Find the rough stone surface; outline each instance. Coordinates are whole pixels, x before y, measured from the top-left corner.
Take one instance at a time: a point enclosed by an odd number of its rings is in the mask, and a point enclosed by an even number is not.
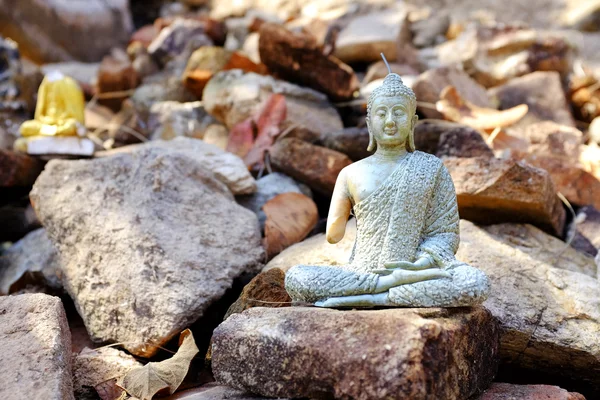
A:
[[[541,169],[533,167],[523,162],[485,157],[464,158],[448,157],[443,160],[454,182],[456,190],[460,216],[465,219],[486,224],[502,222],[526,222],[531,223],[553,234],[561,236],[563,232],[566,215],[562,203],[556,194],[556,190],[548,173]]]
[[[41,228],[30,233],[5,251],[0,256],[0,295],[6,295],[23,289],[31,285],[39,291],[57,292],[62,289],[61,277],[62,273],[59,259],[54,246],[48,238],[45,229]]]
[[[318,234],[291,246],[269,261],[269,262],[262,271],[266,271],[275,268],[279,268],[285,272],[294,265],[343,265],[348,263],[350,256],[356,237],[356,219],[350,219],[346,227],[346,231],[345,235],[341,241],[335,244],[328,243],[324,234]]]
[[[0,187],[29,186],[33,184],[43,168],[43,163],[36,159],[25,154],[8,150],[0,149]]]
[[[39,217],[60,254],[63,267],[63,281],[93,340],[124,343],[125,349],[138,356],[152,356],[158,349],[154,346],[163,344],[200,317],[210,304],[219,299],[241,273],[256,271],[264,257],[256,215],[236,204],[228,188],[199,162],[182,153],[147,148],[135,152],[87,161],[51,161],[36,182],[30,196]]]
[[[586,384],[598,391],[600,387],[600,343],[596,339],[600,333],[600,283],[591,272],[596,269],[592,258],[568,248],[563,242],[539,232],[532,237],[531,226],[504,224],[481,228],[467,221],[461,221],[461,244],[456,257],[484,271],[492,281],[490,298],[484,303],[500,323],[501,331],[500,357],[507,369],[517,367],[541,373],[552,374]],[[539,240],[544,237],[550,245],[540,245]]]
[[[418,121],[415,127],[414,135],[415,145],[416,149],[434,155],[437,153],[439,141],[442,134],[447,131],[457,128],[466,128],[466,126],[453,122],[431,119],[424,120]]]
[[[381,60],[380,53],[383,52],[388,60],[394,61],[403,55],[398,53],[397,41],[410,42],[410,30],[406,12],[403,8],[398,8],[356,16],[349,24],[342,29],[337,37],[334,55],[345,63],[374,62]]]
[[[97,157],[103,157],[126,153],[132,153],[151,148],[156,148],[164,150],[165,152],[183,154],[192,158],[214,174],[217,179],[225,184],[233,194],[237,195],[254,193],[256,190],[256,182],[241,159],[233,154],[224,151],[214,146],[197,139],[179,137],[168,141],[157,140],[141,144],[122,147],[117,149],[96,154]]]
[[[338,131],[326,133],[321,139],[324,146],[345,154],[354,161],[357,161],[373,154],[367,150],[369,142],[369,136],[367,128],[350,127]]]
[[[26,57],[38,63],[75,60],[86,61],[98,61],[114,47],[125,47],[133,27],[127,0],[93,0],[82,2],[59,0],[38,1],[34,0],[21,0],[17,2],[2,0],[0,4],[0,34],[12,38],[19,43],[20,52]]]
[[[549,120],[568,126],[575,126],[573,118],[562,87],[560,75],[556,72],[534,72],[523,76],[512,79],[507,83],[497,87],[492,88],[488,92],[491,98],[497,100],[502,111],[523,104],[527,104],[529,108],[529,112],[512,127],[525,127],[534,123]]]
[[[245,73],[240,70],[230,70],[217,73],[207,84],[203,93],[203,101],[205,109],[218,120],[222,122],[230,129],[237,124],[255,115],[264,101],[274,93],[278,93],[284,95],[286,99],[286,119],[281,126],[282,131],[291,126],[303,128],[321,135],[330,132],[339,130],[343,128],[342,120],[333,106],[327,101],[326,96],[316,91],[273,78],[252,73]]]
[[[423,72],[413,84],[412,88],[419,102],[424,102],[434,104],[439,100],[440,93],[449,85],[456,87],[457,91],[463,99],[481,107],[492,108],[492,104],[484,87],[480,85],[465,72],[454,67],[440,67]],[[428,107],[422,107],[418,109],[426,118],[443,119],[443,115],[434,108]]]
[[[74,355],[73,364],[73,385],[75,394],[77,398],[81,398],[86,395],[96,395],[95,386],[110,379],[121,377],[133,369],[144,366],[133,357],[122,351],[111,347],[104,347],[96,349],[91,349],[86,347],[77,354]]]
[[[260,178],[256,181],[257,191],[250,195],[237,196],[236,201],[242,206],[254,212],[257,216],[262,227],[264,227],[266,217],[262,209],[265,203],[279,194],[291,192],[302,193],[310,196],[310,189],[301,186],[293,179],[281,173],[276,172]]]
[[[312,189],[320,193],[327,195],[331,195],[333,191],[338,174],[344,167],[351,164],[351,160],[345,155],[336,151],[319,146],[316,146],[298,139],[288,138],[284,138],[276,142],[272,147],[270,151],[270,157],[272,166],[297,180],[307,185]]]
[[[600,211],[591,206],[586,206],[578,210],[576,218],[571,224],[569,228],[569,235],[575,235],[571,244],[574,248],[594,256],[598,255],[598,249],[600,249]]]
[[[211,40],[206,34],[204,23],[190,19],[176,19],[173,23],[162,29],[158,35],[148,47],[148,53],[156,60],[160,63],[164,64],[185,52],[190,47],[198,48],[202,46],[213,45]]]
[[[59,298],[42,294],[24,294],[24,295],[0,297],[0,351],[2,362],[0,362],[0,374],[2,381],[0,388],[0,398],[7,400],[74,400],[71,372],[71,342],[69,329],[63,305]]]
[[[585,397],[578,393],[568,391],[557,386],[543,385],[518,385],[506,383],[494,383],[476,400],[564,400],[585,400]]]
[[[150,114],[148,120],[148,128],[152,140],[162,139],[163,140],[170,140],[180,136],[202,139],[210,126],[214,124],[219,124],[216,120],[205,111],[201,102],[188,102],[182,103],[175,101],[155,102],[150,108]]]
[[[436,154],[437,157],[459,157],[463,158],[472,157],[494,157],[493,151],[487,144],[479,132],[469,127],[464,126],[451,129],[441,133]]]
[[[323,50],[312,35],[304,33],[294,33],[277,24],[265,23],[260,28],[259,50],[261,61],[273,72],[282,79],[297,83],[303,86],[307,86],[326,94],[330,98],[335,101],[341,101],[351,99],[359,87],[358,79],[351,68],[334,57],[323,54]]]
[[[492,381],[497,366],[498,340],[496,323],[488,311],[481,307],[457,309],[400,309],[352,311],[298,307],[280,308],[255,308],[233,315],[216,329],[213,336],[213,371],[217,382],[266,396],[281,397],[380,399],[464,399],[481,391]]]

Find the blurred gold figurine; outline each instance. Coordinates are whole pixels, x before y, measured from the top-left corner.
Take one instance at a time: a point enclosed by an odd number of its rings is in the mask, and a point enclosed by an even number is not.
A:
[[[21,137],[15,143],[15,149],[31,154],[92,155],[94,150],[94,145],[92,141],[84,137],[86,133],[84,122],[85,99],[81,89],[74,79],[68,77],[57,71],[51,71],[43,80],[38,91],[38,95],[34,119],[23,123],[20,128]]]

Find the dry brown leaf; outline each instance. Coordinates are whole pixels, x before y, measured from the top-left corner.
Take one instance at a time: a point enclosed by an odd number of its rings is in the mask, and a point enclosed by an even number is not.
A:
[[[292,192],[277,195],[263,206],[263,210],[266,215],[265,230],[265,246],[269,258],[274,256],[286,248],[304,239],[311,231],[318,221],[318,210],[313,200],[303,194]]]
[[[102,400],[122,400],[126,398],[127,394],[122,388],[118,386],[118,378],[113,378],[106,381],[102,382],[98,384],[94,387],[97,393]]]
[[[140,368],[135,369],[126,374],[122,382],[119,386],[123,388],[128,394],[141,400],[151,400],[155,394],[173,394],[181,384],[187,373],[192,360],[199,351],[196,345],[191,331],[188,328],[181,333],[179,341],[180,346],[177,352],[172,358],[159,362],[151,362]]]
[[[448,86],[440,93],[440,100],[436,102],[436,109],[448,120],[461,123],[476,129],[486,131],[491,131],[498,127],[506,127],[515,123],[524,117],[528,111],[528,106],[524,104],[502,111],[477,106],[463,99],[454,86]]]

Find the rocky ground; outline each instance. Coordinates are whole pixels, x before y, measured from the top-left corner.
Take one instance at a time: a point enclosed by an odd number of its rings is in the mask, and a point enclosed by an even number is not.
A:
[[[0,399],[188,399],[332,398],[349,399],[600,399],[600,83],[600,1],[542,0],[529,1],[257,0],[226,1],[192,0],[0,1],[0,317]],[[342,168],[367,156],[366,98],[387,73],[378,53],[383,52],[417,96],[420,121],[415,129],[416,148],[441,157],[455,182],[461,219],[461,242],[457,258],[485,271],[492,281],[492,294],[482,307],[467,309],[324,310],[292,306],[282,284],[287,270],[295,264],[343,264],[348,260],[357,228],[351,219],[345,238],[336,245],[327,244],[323,232],[335,179]],[[33,157],[13,150],[20,123],[33,117],[37,90],[45,73],[57,69],[77,80],[86,95],[86,135],[96,143],[93,158]]]

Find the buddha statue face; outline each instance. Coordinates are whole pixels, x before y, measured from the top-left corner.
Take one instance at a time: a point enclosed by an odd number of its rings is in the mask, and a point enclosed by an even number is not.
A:
[[[367,122],[370,138],[368,150],[373,151],[377,145],[388,148],[405,148],[410,152],[415,151],[413,133],[418,118],[416,114],[416,98],[411,89],[403,85],[401,78],[396,74],[389,74],[385,79],[383,85],[373,91],[368,101],[367,108]]]

